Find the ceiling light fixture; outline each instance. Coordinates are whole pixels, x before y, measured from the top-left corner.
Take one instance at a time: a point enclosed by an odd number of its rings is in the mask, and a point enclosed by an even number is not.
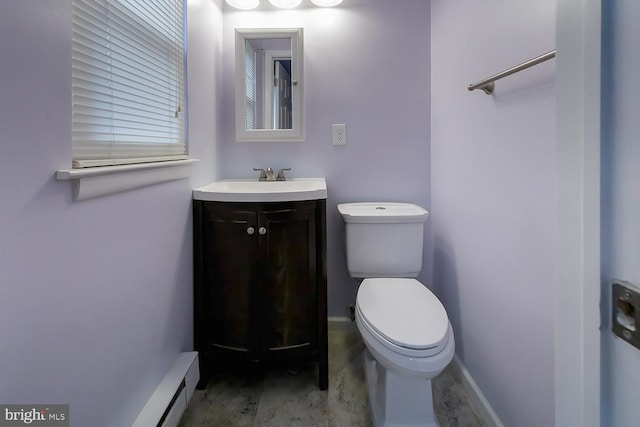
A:
[[[311,0],[312,3],[318,6],[323,7],[332,7],[340,4],[344,0]]]
[[[248,10],[256,8],[259,4],[259,0],[225,0],[227,4],[228,4],[233,7],[239,9]]]
[[[298,6],[301,2],[303,0],[269,0],[270,3],[275,6],[281,8],[292,8]]]

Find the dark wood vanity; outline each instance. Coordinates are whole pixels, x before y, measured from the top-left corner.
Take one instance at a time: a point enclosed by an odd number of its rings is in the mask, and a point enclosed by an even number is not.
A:
[[[324,391],[328,386],[326,244],[326,199],[282,202],[225,202],[194,200],[194,345],[199,354],[201,379],[198,388],[204,388],[214,372],[241,369],[264,369],[274,365],[292,365],[302,362],[318,362],[318,386]]]

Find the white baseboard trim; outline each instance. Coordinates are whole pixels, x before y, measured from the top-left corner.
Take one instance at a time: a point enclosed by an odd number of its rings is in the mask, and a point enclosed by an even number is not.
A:
[[[199,378],[198,352],[185,352],[180,355],[160,383],[131,427],[176,427],[180,420],[194,391]]]
[[[460,360],[456,354],[451,364],[452,371],[454,375],[461,383],[467,392],[471,400],[482,417],[487,423],[488,427],[505,427],[495,412],[470,374]]]
[[[357,330],[357,327],[355,321],[351,321],[349,317],[328,317],[328,327],[329,331],[333,330],[348,331],[353,331]]]

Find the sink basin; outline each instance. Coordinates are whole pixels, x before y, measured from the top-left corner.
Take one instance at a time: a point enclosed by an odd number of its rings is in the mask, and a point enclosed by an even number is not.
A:
[[[327,195],[326,183],[324,178],[298,178],[285,181],[259,181],[255,179],[251,180],[222,180],[197,188],[193,190],[193,199],[207,201],[238,202],[265,202],[292,201],[326,199]]]

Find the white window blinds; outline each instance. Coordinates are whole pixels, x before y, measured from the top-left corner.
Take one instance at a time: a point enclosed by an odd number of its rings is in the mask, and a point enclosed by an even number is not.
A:
[[[72,82],[72,112],[73,168],[182,159],[186,158],[184,107],[184,12],[183,0],[72,0],[73,11]]]

